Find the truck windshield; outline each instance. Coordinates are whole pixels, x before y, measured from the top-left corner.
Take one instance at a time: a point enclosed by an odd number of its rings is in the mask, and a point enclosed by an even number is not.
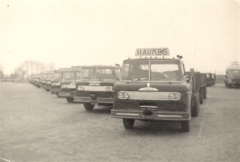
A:
[[[61,74],[59,71],[58,73],[54,73],[53,76],[54,79],[60,79],[62,75]]]
[[[84,68],[82,71],[82,79],[95,79],[96,69],[96,67],[92,67],[90,68]]]
[[[82,72],[78,71],[76,73],[76,79],[81,79],[81,73]]]
[[[116,79],[115,73],[114,69],[110,68],[98,68],[97,71],[96,75],[96,79],[101,79],[99,80],[108,79]]]
[[[64,79],[68,80],[69,79],[73,79],[74,77],[74,72],[70,71],[68,72],[64,72],[63,77]]]
[[[159,61],[151,61],[150,64],[148,60],[142,60],[144,61],[125,62],[123,66],[122,79],[125,80],[144,81],[144,80],[153,81],[179,81],[182,79],[181,75],[181,71],[179,65],[180,64],[175,63]]]
[[[229,73],[231,75],[240,75],[240,70],[230,70]]]

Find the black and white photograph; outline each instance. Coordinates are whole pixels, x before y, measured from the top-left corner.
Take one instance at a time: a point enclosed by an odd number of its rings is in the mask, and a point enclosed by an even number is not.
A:
[[[234,0],[0,0],[0,162],[240,162],[240,157],[240,0]]]

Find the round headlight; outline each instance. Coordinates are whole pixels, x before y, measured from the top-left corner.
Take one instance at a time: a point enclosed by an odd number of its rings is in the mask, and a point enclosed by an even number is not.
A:
[[[113,88],[110,86],[106,86],[106,90],[108,91],[112,91]]]
[[[129,98],[129,94],[126,92],[118,92],[118,98],[121,99],[128,99]]]
[[[84,87],[82,86],[78,86],[78,90],[83,91],[84,89]]]
[[[177,92],[173,93],[170,93],[168,96],[169,100],[176,101],[177,101],[181,99],[181,94]]]

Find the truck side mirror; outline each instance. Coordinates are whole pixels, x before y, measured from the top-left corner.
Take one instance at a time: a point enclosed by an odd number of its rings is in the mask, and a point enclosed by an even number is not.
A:
[[[194,69],[192,67],[190,70],[190,78],[194,77]]]

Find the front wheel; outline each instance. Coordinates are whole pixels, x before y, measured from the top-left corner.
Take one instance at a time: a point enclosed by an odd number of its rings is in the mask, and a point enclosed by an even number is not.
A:
[[[132,129],[135,121],[134,119],[123,119],[123,124],[126,130],[127,129]]]
[[[183,132],[189,132],[190,130],[190,121],[182,121],[181,123],[181,127]]]
[[[200,106],[199,99],[199,95],[198,94],[193,98],[192,103],[193,101],[192,106],[192,115],[193,117],[197,117],[199,112]]]
[[[94,107],[94,105],[92,105],[89,103],[84,103],[84,108],[88,111],[92,111]]]
[[[66,99],[68,103],[72,103],[74,100],[74,98],[68,97]]]
[[[207,87],[205,85],[203,93],[203,99],[206,99],[207,93]]]
[[[199,99],[201,105],[203,102],[203,90],[201,89],[199,93]]]

